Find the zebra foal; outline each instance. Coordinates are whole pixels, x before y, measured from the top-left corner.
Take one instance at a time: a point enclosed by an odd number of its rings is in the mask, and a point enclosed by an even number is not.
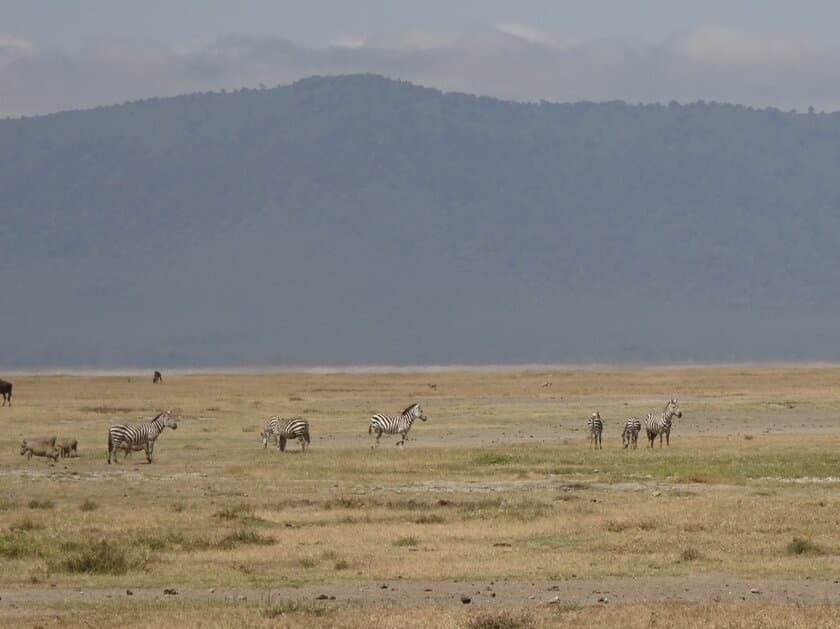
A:
[[[633,449],[637,449],[637,443],[638,435],[641,430],[641,423],[639,419],[631,416],[625,423],[622,433],[622,438],[623,446],[625,449],[632,444]]]
[[[171,411],[164,411],[159,414],[149,423],[137,425],[124,424],[112,425],[108,432],[108,465],[112,459],[117,463],[117,449],[121,448],[126,451],[144,448],[148,463],[152,463],[154,446],[156,440],[166,426],[177,430],[178,424],[171,416]]]
[[[427,419],[422,410],[419,403],[414,403],[409,406],[399,415],[386,415],[379,413],[373,415],[370,419],[368,432],[371,434],[376,433],[376,439],[375,446],[378,446],[382,434],[400,434],[403,438],[395,445],[404,446],[408,434],[414,422],[418,418],[425,422]]]
[[[598,449],[602,449],[602,441],[603,423],[598,411],[594,411],[587,421],[587,427],[588,437],[592,442],[592,446]]]
[[[649,443],[649,447],[653,449],[656,436],[659,436],[660,449],[662,446],[662,439],[664,434],[666,445],[670,446],[669,441],[673,417],[681,418],[682,414],[679,408],[677,399],[673,398],[667,403],[661,413],[652,412],[648,414],[645,423],[646,432]]]
[[[277,439],[278,450],[285,451],[286,443],[288,439],[297,439],[301,446],[301,451],[305,451],[310,443],[309,422],[301,417],[283,418],[272,416],[266,422],[265,428],[261,433],[261,437],[264,448],[266,448],[269,440]]]

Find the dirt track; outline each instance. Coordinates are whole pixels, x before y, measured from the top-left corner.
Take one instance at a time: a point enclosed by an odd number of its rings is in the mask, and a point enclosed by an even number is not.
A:
[[[184,598],[194,600],[238,601],[257,604],[266,602],[269,596],[276,600],[324,601],[328,605],[389,602],[419,606],[462,606],[462,597],[470,597],[470,605],[482,607],[525,607],[549,604],[600,605],[629,604],[643,602],[736,602],[746,600],[780,603],[837,605],[840,601],[840,580],[790,580],[766,578],[746,578],[717,574],[652,577],[620,577],[559,581],[402,581],[328,584],[295,588],[249,589],[245,588],[181,589],[174,585],[177,595],[164,595],[164,586],[158,589],[140,588],[131,590],[131,601]],[[0,589],[0,616],[27,615],[29,608],[41,613],[51,604],[72,601],[89,603],[130,597],[124,588],[85,590],[53,588]]]

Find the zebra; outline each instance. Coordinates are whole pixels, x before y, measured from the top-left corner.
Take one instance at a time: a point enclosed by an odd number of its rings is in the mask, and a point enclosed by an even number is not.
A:
[[[155,369],[153,376],[153,384],[160,383],[164,382],[163,381],[162,375],[160,371],[156,370]]]
[[[625,449],[632,444],[633,449],[637,449],[637,443],[638,435],[641,429],[641,424],[640,419],[633,417],[627,419],[622,434],[622,438],[623,446]]]
[[[645,423],[646,432],[650,448],[654,448],[654,441],[657,435],[659,436],[660,448],[662,447],[662,438],[664,434],[668,447],[673,416],[681,418],[682,414],[679,408],[677,399],[673,398],[667,403],[661,413],[653,412],[648,414]]]
[[[145,449],[148,463],[152,463],[152,458],[155,441],[166,426],[177,429],[177,423],[171,416],[171,411],[162,411],[149,423],[138,425],[119,424],[110,426],[108,433],[108,465],[113,457],[114,463],[118,463],[116,453],[118,448],[128,449]]]
[[[297,438],[301,446],[301,452],[305,451],[310,443],[310,438],[309,425],[308,421],[301,417],[283,418],[272,416],[266,422],[265,428],[261,433],[261,437],[264,448],[266,449],[269,439],[277,438],[278,450],[285,451],[286,443],[288,439]]]
[[[11,405],[12,389],[13,387],[12,383],[0,379],[0,393],[3,397],[3,402],[2,406],[6,406],[7,400],[10,407]]]
[[[378,446],[382,434],[400,434],[403,438],[395,445],[404,445],[413,423],[418,418],[424,421],[428,421],[422,410],[419,403],[414,403],[409,406],[399,415],[394,416],[377,413],[370,418],[368,433],[371,434],[375,431],[377,436],[375,446]]]
[[[595,410],[587,421],[587,425],[588,437],[592,442],[593,447],[596,448],[601,449],[602,445],[601,441],[603,429],[603,424],[599,412]]]

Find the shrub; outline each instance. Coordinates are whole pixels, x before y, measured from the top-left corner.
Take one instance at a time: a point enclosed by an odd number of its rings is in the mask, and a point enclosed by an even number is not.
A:
[[[412,536],[408,536],[399,538],[393,542],[393,545],[399,547],[411,547],[416,546],[420,543],[418,539]]]
[[[116,545],[109,544],[105,539],[99,542],[91,544],[81,550],[53,563],[52,568],[72,573],[111,574],[125,574],[129,567],[129,561],[124,551]]]
[[[90,498],[88,498],[81,504],[80,509],[83,511],[93,511],[98,508],[98,504]]]
[[[274,538],[263,536],[255,531],[248,529],[239,529],[222,538],[219,542],[218,547],[225,549],[229,549],[241,544],[262,545],[270,545],[275,543]]]
[[[11,531],[30,531],[43,528],[43,524],[35,522],[29,518],[25,518],[20,521],[11,525],[10,528]]]
[[[511,464],[516,462],[516,458],[512,455],[499,453],[485,453],[474,457],[473,464],[486,466],[495,465],[502,465]]]
[[[333,611],[320,605],[309,604],[291,600],[286,601],[280,601],[263,606],[261,611],[263,616],[267,618],[276,618],[288,614],[303,614],[315,616],[323,616]]]
[[[28,507],[31,509],[51,509],[55,506],[53,501],[48,499],[42,500],[37,499],[33,499],[28,502]]]
[[[690,547],[683,550],[680,556],[682,561],[694,561],[702,558],[702,554],[696,548]]]
[[[533,622],[528,616],[522,615],[515,615],[509,612],[501,612],[499,613],[487,613],[478,615],[468,620],[465,625],[466,629],[527,629],[533,626]]]
[[[797,537],[794,537],[787,547],[788,553],[797,555],[808,554],[819,554],[822,550],[809,539]]]

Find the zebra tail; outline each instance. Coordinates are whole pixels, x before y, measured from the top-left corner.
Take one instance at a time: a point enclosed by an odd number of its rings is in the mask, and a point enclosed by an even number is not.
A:
[[[109,429],[108,434],[108,454],[109,464],[110,462],[110,458],[112,450],[112,444],[113,446],[111,432]]]
[[[308,444],[310,444],[310,435],[308,427],[305,429],[304,436],[305,442]]]
[[[372,423],[369,423],[368,431],[369,435],[372,434]]]

